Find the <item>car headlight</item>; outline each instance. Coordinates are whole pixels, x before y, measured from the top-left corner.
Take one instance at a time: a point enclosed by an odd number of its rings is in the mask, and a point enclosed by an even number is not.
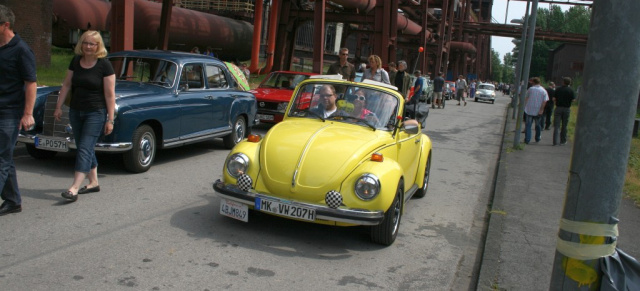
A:
[[[277,110],[280,112],[284,112],[286,109],[288,105],[288,102],[280,102],[282,103],[278,103]]]
[[[380,183],[378,177],[372,174],[364,174],[356,180],[355,187],[355,192],[357,196],[361,199],[366,200],[370,200],[376,197],[380,192]]]
[[[226,169],[229,175],[237,179],[238,177],[246,172],[249,166],[249,158],[245,154],[239,153],[235,153],[230,156],[227,161],[226,165]]]

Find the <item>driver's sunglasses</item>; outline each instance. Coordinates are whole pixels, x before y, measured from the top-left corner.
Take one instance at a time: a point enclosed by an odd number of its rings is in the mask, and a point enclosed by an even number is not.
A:
[[[324,98],[328,98],[334,95],[335,94],[320,94],[320,97]]]

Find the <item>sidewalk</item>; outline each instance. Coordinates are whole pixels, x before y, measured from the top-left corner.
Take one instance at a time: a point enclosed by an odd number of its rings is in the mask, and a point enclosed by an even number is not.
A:
[[[524,134],[520,134],[524,150],[513,150],[515,120],[511,118],[511,111],[507,109],[507,118],[494,195],[477,290],[548,290],[554,261],[558,227],[562,214],[569,171],[572,147],[572,141],[563,146],[552,146],[552,138],[553,130],[543,130],[540,143],[523,144]],[[619,248],[637,259],[640,254],[640,210],[628,199],[623,199],[618,218],[620,219],[618,244]]]

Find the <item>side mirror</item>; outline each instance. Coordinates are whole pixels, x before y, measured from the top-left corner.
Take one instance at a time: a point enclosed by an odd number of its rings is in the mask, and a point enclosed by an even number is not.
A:
[[[402,130],[409,134],[417,134],[420,130],[418,122],[415,120],[406,120],[403,124],[402,126]]]

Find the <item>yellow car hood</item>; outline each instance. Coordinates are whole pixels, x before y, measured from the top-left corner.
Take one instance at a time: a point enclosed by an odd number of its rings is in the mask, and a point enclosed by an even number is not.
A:
[[[339,187],[342,181],[362,160],[380,147],[385,143],[383,136],[391,136],[388,132],[374,131],[370,128],[362,126],[337,122],[302,119],[298,121],[292,120],[280,123],[273,127],[264,138],[260,156],[262,181],[272,194],[285,196],[289,193],[301,191],[335,189]]]

